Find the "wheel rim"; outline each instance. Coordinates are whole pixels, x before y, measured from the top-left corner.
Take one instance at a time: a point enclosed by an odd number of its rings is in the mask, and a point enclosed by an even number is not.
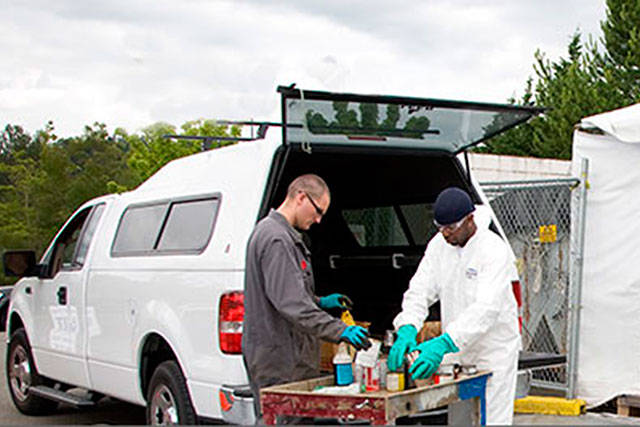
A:
[[[174,425],[179,423],[177,406],[176,401],[170,389],[165,385],[161,385],[154,391],[151,403],[151,425]]]
[[[14,348],[10,358],[9,377],[12,392],[18,400],[23,401],[28,397],[28,390],[31,385],[32,378],[30,365],[26,349],[20,345],[19,345]]]

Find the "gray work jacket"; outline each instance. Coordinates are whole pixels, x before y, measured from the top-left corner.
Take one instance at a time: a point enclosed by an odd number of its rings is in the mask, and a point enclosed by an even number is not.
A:
[[[319,375],[319,338],[336,343],[347,325],[319,308],[315,291],[310,252],[302,240],[300,233],[295,230],[280,213],[272,209],[266,218],[259,221],[249,239],[247,248],[244,297],[245,314],[243,327],[242,346],[244,360],[254,394],[262,387],[310,378]]]

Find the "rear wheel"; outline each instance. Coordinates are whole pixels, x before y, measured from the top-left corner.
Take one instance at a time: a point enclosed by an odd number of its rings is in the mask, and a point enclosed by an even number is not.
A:
[[[57,407],[58,403],[32,394],[29,389],[33,386],[44,385],[48,382],[37,373],[31,352],[31,349],[25,332],[22,328],[15,331],[11,336],[7,351],[6,366],[6,376],[8,381],[9,391],[14,404],[19,411],[28,415],[40,415],[52,412]]]
[[[158,366],[154,372],[151,379],[147,395],[147,424],[154,425],[196,424],[197,419],[190,398],[187,388],[185,379],[178,365],[175,361],[165,361]]]

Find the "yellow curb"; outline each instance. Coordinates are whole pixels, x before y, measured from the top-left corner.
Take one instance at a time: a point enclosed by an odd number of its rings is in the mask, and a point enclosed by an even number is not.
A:
[[[515,400],[514,409],[515,413],[530,413],[556,415],[577,416],[586,412],[586,401],[579,399],[569,399],[556,397],[540,396],[528,396],[524,398]]]

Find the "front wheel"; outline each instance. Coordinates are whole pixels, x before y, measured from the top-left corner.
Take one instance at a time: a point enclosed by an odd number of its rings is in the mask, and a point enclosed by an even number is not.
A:
[[[6,364],[6,376],[8,381],[9,391],[14,404],[19,411],[27,415],[40,415],[52,412],[57,406],[57,402],[52,401],[35,395],[30,392],[30,387],[40,385],[46,385],[46,380],[39,375],[34,364],[30,346],[25,332],[22,328],[15,331],[11,336],[7,351]]]
[[[190,398],[187,388],[185,379],[180,368],[175,361],[165,361],[158,366],[154,372],[151,379],[147,395],[147,424],[152,425],[196,424],[197,419]]]

